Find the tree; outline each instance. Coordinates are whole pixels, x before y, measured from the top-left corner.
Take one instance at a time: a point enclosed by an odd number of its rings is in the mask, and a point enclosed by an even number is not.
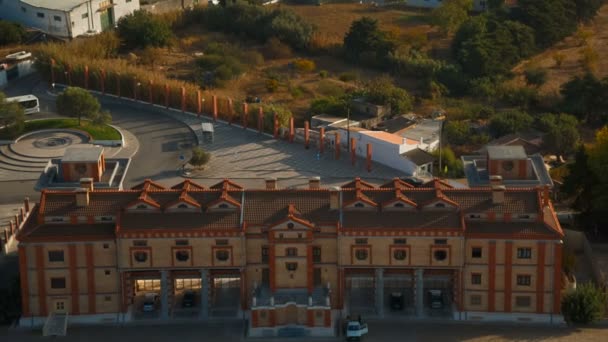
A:
[[[464,22],[469,18],[469,13],[473,8],[473,0],[444,0],[442,4],[431,12],[431,21],[433,25],[438,26],[443,34],[447,35],[456,31],[460,26]]]
[[[99,111],[91,117],[91,121],[96,125],[106,125],[111,123],[112,121],[112,117],[109,111]]]
[[[560,91],[563,99],[561,105],[564,111],[577,116],[580,120],[592,125],[599,126],[608,122],[608,78],[601,80],[591,73],[588,73],[581,77],[577,76],[562,85]]]
[[[566,293],[562,299],[561,308],[562,313],[566,322],[571,323],[587,324],[595,322],[603,318],[607,299],[606,293],[601,289],[597,287],[592,283],[584,283],[577,286],[576,290],[572,290]]]
[[[517,110],[511,110],[509,111],[497,113],[491,116],[489,124],[490,131],[492,132],[495,137],[498,137],[513,133],[516,133],[530,128],[534,120],[530,115],[525,112]]]
[[[56,106],[59,114],[66,116],[74,116],[78,117],[78,124],[81,125],[81,118],[84,117],[92,119],[97,115],[100,109],[100,105],[97,99],[84,89],[76,87],[69,87],[56,98]]]
[[[542,115],[539,121],[540,128],[547,133],[544,138],[544,143],[547,149],[553,153],[559,156],[572,153],[576,150],[580,139],[578,128],[578,121],[576,117],[571,115],[562,113],[558,115],[552,114],[546,114]]]
[[[135,47],[144,48],[149,46],[160,47],[168,45],[172,35],[171,29],[168,24],[152,14],[143,10],[138,10],[119,19],[117,26],[118,35],[127,46],[132,48]]]
[[[12,44],[17,44],[22,42],[26,38],[27,34],[24,28],[20,24],[6,21],[0,19],[0,46]]]
[[[594,189],[600,182],[592,171],[591,173],[588,164],[588,156],[584,145],[581,145],[575,155],[575,162],[567,165],[568,172],[564,179],[563,185],[559,190],[568,197],[573,199],[572,207],[581,212],[587,214],[584,216],[591,216],[594,209]]]
[[[392,114],[399,114],[409,112],[413,107],[413,99],[405,89],[395,86],[391,78],[387,76],[382,76],[377,78],[376,78],[369,81],[364,84],[363,94],[367,101],[379,105],[390,105]]]
[[[23,131],[25,119],[24,111],[22,107],[17,103],[13,102],[5,102],[6,97],[4,93],[0,92],[0,127],[8,128],[13,134],[13,136],[17,136]]]
[[[514,17],[535,30],[536,43],[543,48],[548,47],[569,35],[575,31],[577,26],[576,6],[573,0],[555,0],[549,1],[527,0],[518,0],[518,5],[513,11]]]
[[[396,48],[396,44],[391,40],[386,32],[379,30],[378,21],[369,17],[363,17],[360,19],[352,22],[350,29],[344,37],[344,46],[347,56],[354,61],[360,61],[366,54],[370,55],[378,65],[383,63],[388,55],[394,52]]]
[[[547,71],[544,69],[536,67],[537,68],[527,68],[524,72],[525,79],[527,84],[538,87],[542,86],[546,81],[547,79]]]
[[[463,145],[467,144],[470,140],[471,134],[469,123],[465,121],[449,121],[445,125],[444,129],[446,137],[449,143],[455,145]]]
[[[458,158],[456,156],[452,149],[448,145],[441,149],[441,154],[440,154],[438,149],[431,153],[438,161],[441,156],[443,169],[438,171],[437,173],[442,176],[452,178],[458,178],[463,177],[464,174],[462,161]]]
[[[191,165],[195,166],[200,167],[206,164],[210,159],[210,154],[200,147],[194,147],[192,150],[192,156],[189,162]]]
[[[281,41],[286,43],[296,49],[302,50],[306,48],[315,30],[315,27],[293,12],[284,10],[278,10],[273,13],[273,17],[268,28],[271,31],[266,35],[276,37]]]
[[[599,181],[594,188],[594,206],[597,208],[596,213],[604,215],[604,221],[608,218],[605,214],[608,210],[608,126],[605,126],[597,132],[595,142],[588,150],[588,164],[589,168],[597,178]]]
[[[597,13],[603,2],[603,0],[574,0],[576,7],[576,11],[577,19],[582,22],[586,22],[592,19]]]
[[[512,66],[524,58],[528,57],[535,51],[534,32],[530,27],[514,21],[504,20],[488,13],[469,19],[461,25],[452,42],[452,52],[455,58],[461,66],[464,72],[475,77],[482,77],[486,76],[493,77],[509,73]]]

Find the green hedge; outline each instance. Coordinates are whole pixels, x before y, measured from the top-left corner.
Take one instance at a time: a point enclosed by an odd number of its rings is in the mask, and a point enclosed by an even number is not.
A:
[[[122,135],[113,127],[106,125],[95,125],[89,121],[83,120],[81,126],[78,125],[78,118],[69,118],[67,119],[50,119],[29,121],[25,123],[24,130],[17,135],[21,135],[39,130],[48,129],[76,129],[89,133],[94,140],[120,140]],[[14,132],[3,128],[0,132],[0,140],[10,140],[16,138]]]

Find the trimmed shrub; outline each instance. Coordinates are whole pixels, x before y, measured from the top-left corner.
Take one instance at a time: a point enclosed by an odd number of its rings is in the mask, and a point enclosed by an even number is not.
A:
[[[192,156],[189,162],[191,165],[199,167],[205,165],[210,159],[210,154],[200,147],[194,147],[192,150]]]
[[[595,322],[603,318],[607,299],[606,293],[591,283],[586,283],[582,284],[578,284],[576,290],[569,291],[563,296],[561,306],[562,313],[567,323],[586,324]]]

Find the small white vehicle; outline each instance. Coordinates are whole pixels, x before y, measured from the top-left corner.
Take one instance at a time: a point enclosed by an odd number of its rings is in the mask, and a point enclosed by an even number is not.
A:
[[[363,336],[368,333],[368,328],[367,324],[360,322],[356,320],[352,320],[347,323],[346,332],[346,340],[349,341],[361,341]]]
[[[143,312],[152,312],[156,310],[156,308],[159,296],[155,293],[146,293],[145,295],[143,304],[142,309]]]

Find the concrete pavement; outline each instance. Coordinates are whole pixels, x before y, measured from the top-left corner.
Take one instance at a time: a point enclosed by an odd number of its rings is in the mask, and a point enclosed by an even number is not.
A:
[[[475,342],[498,341],[566,341],[605,342],[608,337],[608,328],[604,326],[572,327],[543,325],[482,323],[439,321],[391,321],[386,322],[369,322],[370,333],[362,340],[366,342],[435,341],[466,341]],[[242,321],[221,321],[221,322],[157,325],[97,326],[68,328],[67,336],[60,339],[64,341],[104,342],[110,340],[118,342],[123,341],[134,341],[159,342],[176,341],[185,342],[194,341],[217,342],[250,341],[294,341],[331,342],[344,341],[344,338],[285,338],[281,339],[245,338]],[[34,341],[43,341],[40,331],[23,331],[0,328],[0,340],[25,342]]]

